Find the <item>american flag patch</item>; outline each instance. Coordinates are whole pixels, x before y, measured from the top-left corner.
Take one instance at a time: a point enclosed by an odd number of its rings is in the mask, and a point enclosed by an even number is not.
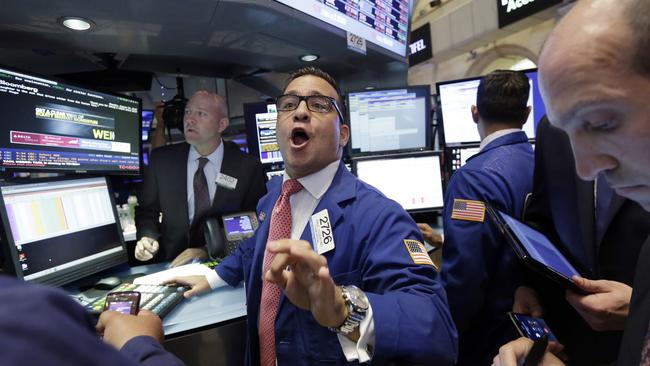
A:
[[[484,222],[485,214],[485,203],[481,201],[460,199],[454,199],[454,201],[451,216],[452,219],[481,222]]]
[[[427,264],[435,267],[435,266],[428,254],[423,244],[416,240],[405,239],[404,243],[411,257],[416,264]]]

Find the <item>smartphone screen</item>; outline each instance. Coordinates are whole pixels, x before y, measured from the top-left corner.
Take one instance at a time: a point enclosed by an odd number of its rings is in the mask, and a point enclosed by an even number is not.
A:
[[[558,341],[555,336],[542,318],[535,318],[520,314],[510,312],[509,315],[520,335],[529,338],[533,340],[537,340],[541,338],[546,334],[549,341]]]
[[[139,310],[140,296],[140,292],[127,291],[129,292],[119,292],[109,293],[106,297],[106,301],[105,305],[104,310],[110,310],[117,311],[121,313],[126,314],[136,315]]]

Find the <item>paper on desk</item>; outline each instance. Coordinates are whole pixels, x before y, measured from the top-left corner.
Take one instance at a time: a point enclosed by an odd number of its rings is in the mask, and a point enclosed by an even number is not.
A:
[[[193,263],[191,264],[183,265],[140,277],[133,280],[133,284],[145,284],[156,285],[175,277],[181,276],[204,275],[213,271],[213,270],[202,264],[198,263]]]

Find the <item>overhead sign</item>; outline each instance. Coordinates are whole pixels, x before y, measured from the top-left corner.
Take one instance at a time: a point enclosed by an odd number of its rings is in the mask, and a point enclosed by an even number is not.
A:
[[[561,3],[563,0],[497,0],[499,28],[502,28],[550,7]]]
[[[352,50],[361,54],[366,55],[366,40],[363,38],[350,32],[347,32],[347,45],[348,49]]]
[[[430,27],[429,23],[427,23],[422,26],[412,31],[411,34],[409,48],[409,66],[413,66],[428,60],[432,58],[432,49]]]

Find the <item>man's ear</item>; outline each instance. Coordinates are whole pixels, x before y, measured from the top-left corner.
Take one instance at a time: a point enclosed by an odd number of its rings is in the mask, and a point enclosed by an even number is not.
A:
[[[349,140],[350,134],[349,126],[346,124],[340,124],[340,140],[339,145],[342,147],[346,146]]]
[[[480,119],[480,115],[478,111],[478,109],[476,105],[472,105],[471,108],[471,112],[473,121],[476,123],[478,123]]]
[[[219,120],[219,133],[222,133],[229,125],[229,118],[225,117]]]

